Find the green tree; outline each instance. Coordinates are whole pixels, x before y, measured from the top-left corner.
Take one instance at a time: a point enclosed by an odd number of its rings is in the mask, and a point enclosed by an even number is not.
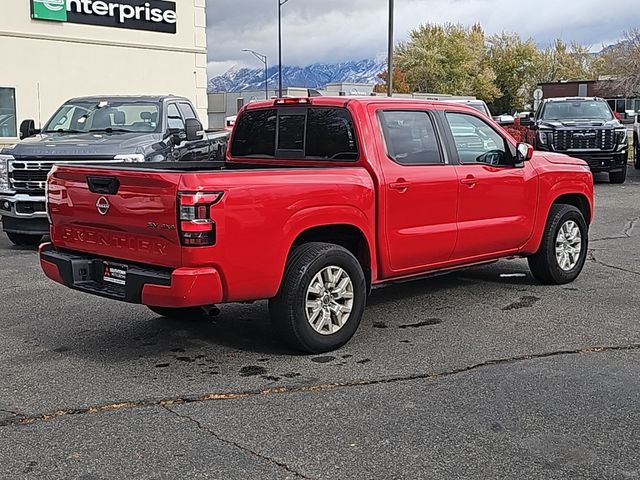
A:
[[[517,34],[503,33],[489,37],[487,44],[489,63],[496,76],[495,82],[501,93],[490,105],[491,110],[496,114],[500,114],[524,109],[527,104],[531,103],[533,92],[537,86],[536,72],[542,55],[537,46],[532,39],[522,40]]]
[[[412,91],[428,93],[444,93],[458,95],[476,96],[488,102],[500,97],[501,93],[495,82],[497,76],[490,65],[485,44],[485,35],[481,26],[477,24],[471,27],[449,24],[442,25],[426,24],[412,31],[408,41],[399,45],[396,49],[396,62],[399,69],[406,74],[406,80]]]
[[[600,71],[600,63],[595,55],[586,47],[574,42],[568,44],[558,38],[552,45],[542,51],[536,66],[536,79],[538,83],[549,82],[579,80],[592,80],[598,78]]]

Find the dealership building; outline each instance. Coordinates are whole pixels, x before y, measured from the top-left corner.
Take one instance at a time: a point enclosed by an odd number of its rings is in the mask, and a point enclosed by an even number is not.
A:
[[[207,110],[206,0],[179,0],[175,2],[160,0],[11,0],[3,2],[3,13],[0,17],[0,145],[18,141],[20,120],[34,119],[37,127],[41,126],[65,100],[76,96],[96,95],[174,94],[187,97],[194,103],[206,128]]]

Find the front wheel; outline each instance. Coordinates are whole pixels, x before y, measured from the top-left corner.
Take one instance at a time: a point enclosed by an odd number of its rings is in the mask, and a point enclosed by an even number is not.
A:
[[[626,164],[621,171],[617,172],[611,172],[609,173],[610,183],[615,184],[622,184],[626,181],[627,171]]]
[[[585,264],[588,248],[588,228],[582,213],[574,206],[562,204],[555,204],[551,209],[539,251],[528,258],[529,266],[534,277],[544,284],[559,285],[572,282],[579,276]]]
[[[7,236],[12,243],[17,246],[38,246],[42,241],[44,235],[30,234],[22,234],[9,232],[5,232]]]
[[[356,331],[362,318],[366,302],[367,290],[366,281],[361,265],[351,252],[339,246],[325,243],[310,243],[296,247],[289,257],[280,290],[275,298],[270,301],[269,306],[272,321],[288,345],[295,349],[309,353],[320,353],[334,350],[347,343]]]

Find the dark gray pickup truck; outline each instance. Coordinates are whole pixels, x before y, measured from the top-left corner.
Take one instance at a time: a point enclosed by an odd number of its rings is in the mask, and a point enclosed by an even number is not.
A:
[[[85,162],[93,163],[187,161],[212,161],[223,160],[228,132],[205,132],[191,103],[187,98],[172,96],[77,97],[66,102],[40,130],[36,130],[33,121],[25,119],[20,128],[22,142],[0,151],[0,212],[3,229],[13,243],[20,245],[37,245],[49,231],[45,202],[45,186],[48,173],[54,164]]]

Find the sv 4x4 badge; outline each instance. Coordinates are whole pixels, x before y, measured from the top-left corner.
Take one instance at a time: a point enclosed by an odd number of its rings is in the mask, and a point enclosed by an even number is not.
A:
[[[147,227],[153,229],[159,229],[164,230],[173,231],[177,230],[175,225],[165,224],[158,224],[154,222],[148,222]]]

